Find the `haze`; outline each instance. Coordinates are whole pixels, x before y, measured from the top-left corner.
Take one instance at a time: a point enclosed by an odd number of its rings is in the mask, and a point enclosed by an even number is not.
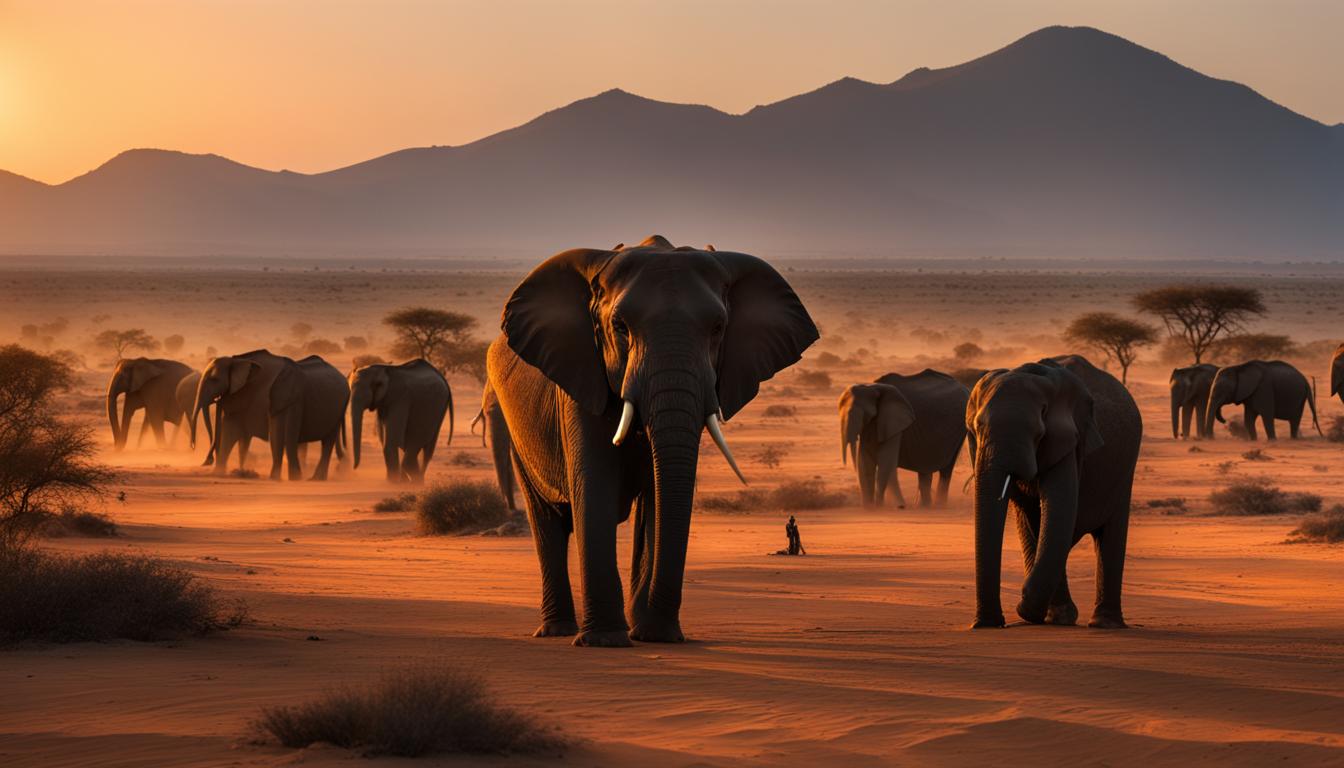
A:
[[[805,91],[847,75],[887,83],[918,66],[940,67],[965,61],[1047,24],[1094,25],[1162,52],[1209,75],[1242,82],[1289,108],[1328,124],[1344,121],[1337,32],[1344,27],[1344,5],[1328,2],[1077,3],[1061,0],[1009,3],[937,2],[682,2],[484,2],[251,2],[137,0],[119,3],[0,0],[0,168],[55,184],[87,171],[128,147],[155,147],[217,153],[254,166],[309,172],[327,170],[408,146],[461,144],[530,119],[539,113],[615,86],[659,100],[708,104],[735,113]]]

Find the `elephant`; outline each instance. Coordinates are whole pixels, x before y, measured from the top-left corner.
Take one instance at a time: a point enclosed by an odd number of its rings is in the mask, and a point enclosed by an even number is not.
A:
[[[499,400],[487,382],[482,395],[482,405],[480,411],[471,424],[473,434],[477,423],[483,423],[481,435],[482,446],[486,446],[486,436],[488,431],[493,464],[499,489],[510,510],[516,509],[512,442]]]
[[[449,417],[449,444],[452,438],[453,410],[451,390],[443,374],[424,359],[418,358],[398,365],[376,364],[356,368],[349,376],[351,431],[354,467],[360,465],[363,418],[366,411],[375,411],[388,482],[421,481],[436,447],[445,414]]]
[[[795,362],[818,337],[816,326],[788,282],[762,259],[743,253],[675,247],[656,234],[631,248],[567,250],[551,257],[527,274],[505,303],[500,334],[487,351],[487,374],[514,438],[516,465],[541,567],[543,621],[533,636],[572,636],[578,646],[629,646],[632,639],[647,642],[684,642],[679,614],[702,430],[707,430],[732,470],[743,479],[720,428],[756,396],[761,383]],[[633,510],[631,592],[623,610],[622,586],[616,560],[616,528]],[[583,599],[582,626],[577,623],[567,560],[570,533],[576,537]]]
[[[1249,440],[1258,440],[1255,422],[1258,417],[1262,421],[1267,439],[1276,440],[1274,420],[1285,420],[1289,422],[1291,438],[1298,439],[1304,406],[1309,404],[1317,432],[1321,431],[1317,420],[1313,389],[1304,375],[1293,366],[1285,362],[1256,360],[1221,368],[1215,376],[1211,387],[1205,423],[1208,431],[1212,433],[1214,420],[1226,423],[1222,413],[1223,406],[1229,403],[1244,405],[1244,423]]]
[[[192,373],[192,369],[183,363],[167,359],[141,358],[119,360],[114,369],[107,390],[106,407],[116,450],[123,450],[128,442],[130,423],[135,412],[141,409],[145,411],[141,433],[142,440],[145,428],[153,431],[159,449],[166,447],[164,424],[180,425],[184,413],[177,398],[177,387],[180,381]],[[117,400],[124,395],[122,412],[118,415]]]
[[[332,449],[339,446],[349,394],[345,377],[315,354],[298,362],[262,349],[235,356],[216,357],[202,374],[193,408],[193,417],[211,403],[216,404],[213,446],[215,475],[225,475],[230,454],[235,444],[239,447],[239,467],[245,467],[251,440],[259,438],[270,442],[272,458],[271,479],[280,479],[284,460],[288,459],[290,480],[301,477],[298,444],[318,440],[323,442],[322,456],[313,479],[326,479]]]
[[[1096,560],[1096,596],[1090,628],[1125,628],[1121,596],[1132,487],[1142,435],[1142,418],[1134,401],[1123,384],[1079,355],[1066,355],[987,374],[971,392],[966,411],[970,456],[974,468],[976,613],[973,628],[1005,627],[1000,598],[1002,541],[1008,506],[1015,510],[1026,575],[1016,613],[1027,622],[1073,625],[1079,617],[1067,585],[1066,564],[1071,548],[1086,534],[1092,535]]]
[[[882,506],[888,482],[893,486],[897,506],[904,509],[905,501],[896,472],[898,467],[919,473],[919,505],[926,508],[933,503],[932,481],[934,472],[940,473],[936,504],[942,506],[946,504],[951,475],[965,439],[964,416],[969,390],[952,376],[929,369],[914,375],[889,374],[878,379],[876,383],[852,385],[843,392],[839,400],[842,464],[848,457],[854,461],[864,506]]]
[[[189,431],[194,434],[195,428],[194,400],[201,376],[201,372],[193,370],[178,382],[175,395],[177,403],[189,425]],[[213,463],[213,427],[211,423],[209,408],[206,407],[201,415],[211,446],[203,465],[208,466]],[[174,441],[178,438],[175,430]]]
[[[1173,439],[1188,438],[1193,417],[1199,439],[1214,439],[1214,433],[1206,424],[1206,416],[1211,386],[1219,366],[1205,363],[1174,369],[1169,380],[1171,403],[1171,423]]]
[[[1333,354],[1331,366],[1331,386],[1330,395],[1339,397],[1342,403],[1344,403],[1344,344],[1341,344]]]

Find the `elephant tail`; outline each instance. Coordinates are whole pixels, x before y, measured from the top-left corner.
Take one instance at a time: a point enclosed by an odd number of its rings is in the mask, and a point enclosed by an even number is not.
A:
[[[339,429],[339,437],[335,444],[335,450],[338,460],[343,460],[347,452],[347,435],[346,420],[343,413]]]
[[[1311,396],[1309,402],[1312,414],[1314,426],[1319,435],[1324,436],[1319,424],[1317,416],[1316,400],[1317,394],[1317,381],[1315,376],[1312,376],[1311,385]]]

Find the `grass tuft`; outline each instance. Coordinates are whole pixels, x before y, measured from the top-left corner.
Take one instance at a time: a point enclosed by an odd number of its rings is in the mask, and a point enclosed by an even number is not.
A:
[[[385,513],[404,512],[413,509],[416,503],[417,497],[415,493],[404,493],[397,496],[387,497],[375,503],[371,509],[375,512]]]
[[[142,555],[109,552],[77,556],[57,554],[30,547],[1,547],[0,552],[0,642],[31,640],[61,642],[119,640],[155,641],[202,634],[238,625],[246,617],[242,605],[224,602],[210,586],[188,572],[159,559]]]
[[[527,716],[498,703],[480,675],[452,668],[425,668],[387,673],[377,683],[334,691],[305,704],[264,709],[255,725],[287,747],[300,749],[319,742],[360,750],[366,754],[410,757],[451,753],[496,754],[561,751],[565,742],[556,732],[540,726]]]
[[[489,528],[495,528],[510,520],[511,515],[498,489],[493,483],[484,481],[454,481],[433,486],[421,493],[416,503],[416,514],[420,532],[427,534],[456,534],[476,532]]]
[[[1283,491],[1265,478],[1235,480],[1225,488],[1212,492],[1209,497],[1215,514],[1247,516],[1298,514],[1320,511],[1323,497],[1308,493]]]

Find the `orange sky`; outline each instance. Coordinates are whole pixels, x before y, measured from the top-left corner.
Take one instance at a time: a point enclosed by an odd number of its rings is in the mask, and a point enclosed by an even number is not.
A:
[[[1054,23],[1093,25],[1156,49],[1210,75],[1240,81],[1297,111],[1324,122],[1344,122],[1344,62],[1338,37],[1344,29],[1344,3],[1333,0],[1125,0],[1035,0],[1030,2],[943,0],[661,0],[440,0],[0,0],[0,168],[54,183],[94,168],[123,149],[145,146],[218,153],[252,165],[306,171],[327,170],[408,146],[463,143],[527,120],[543,111],[615,86],[661,100],[704,103],[735,113],[810,89],[846,75],[887,83],[918,66],[946,66],[988,52],[1034,29]]]

